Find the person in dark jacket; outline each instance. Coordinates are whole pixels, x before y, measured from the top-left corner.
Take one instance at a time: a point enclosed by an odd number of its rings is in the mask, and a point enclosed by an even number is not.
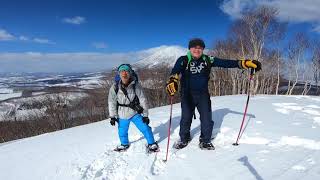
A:
[[[189,41],[189,50],[186,56],[179,57],[172,70],[166,88],[167,93],[172,96],[177,92],[179,81],[181,85],[181,109],[182,109],[180,125],[180,133],[179,131],[180,140],[173,145],[177,150],[186,147],[191,140],[190,129],[193,115],[196,107],[200,115],[201,131],[199,142],[199,146],[201,149],[214,150],[214,146],[211,142],[211,138],[214,122],[212,119],[211,102],[208,87],[208,83],[210,75],[211,67],[234,68],[245,69],[252,68],[256,71],[261,70],[261,63],[255,60],[230,60],[213,57],[203,54],[203,51],[205,47],[204,41],[198,38],[196,38]]]

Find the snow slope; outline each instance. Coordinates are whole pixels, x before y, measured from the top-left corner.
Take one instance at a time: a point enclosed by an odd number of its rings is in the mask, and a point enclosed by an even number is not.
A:
[[[191,133],[193,138],[189,146],[184,149],[177,151],[170,147],[169,161],[165,163],[161,161],[165,158],[165,151],[167,140],[167,129],[169,114],[169,106],[155,108],[150,111],[151,124],[155,137],[159,141],[161,152],[149,155],[145,154],[145,141],[132,123],[130,131],[131,148],[126,152],[120,154],[111,150],[118,144],[117,129],[109,125],[107,121],[103,121],[91,124],[20,140],[0,145],[0,179],[6,180],[21,179],[111,179],[216,179],[241,179],[245,180],[280,179],[290,180],[295,179],[314,180],[320,178],[320,97],[302,96],[258,96],[252,97],[249,105],[247,122],[239,146],[235,147],[230,145],[235,141],[242,118],[246,96],[232,96],[216,97],[212,98],[213,116],[215,123],[215,128],[213,132],[215,151],[203,151],[198,148],[198,141],[200,130],[198,119],[194,120]],[[174,104],[171,144],[178,139],[180,112],[180,104]]]

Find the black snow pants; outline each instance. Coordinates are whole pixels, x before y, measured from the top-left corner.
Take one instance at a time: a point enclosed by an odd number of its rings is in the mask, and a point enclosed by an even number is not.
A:
[[[187,94],[182,94],[181,98],[181,102],[182,114],[180,124],[180,133],[179,131],[180,138],[182,142],[187,142],[191,137],[190,133],[190,129],[192,121],[192,118],[196,107],[200,115],[201,131],[200,138],[202,142],[208,143],[211,141],[211,137],[214,124],[214,121],[212,120],[211,103],[210,96],[208,92],[191,92]]]

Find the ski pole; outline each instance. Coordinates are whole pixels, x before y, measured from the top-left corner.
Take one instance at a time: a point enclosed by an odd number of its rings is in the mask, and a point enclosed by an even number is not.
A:
[[[248,94],[246,104],[244,113],[242,122],[240,128],[237,139],[235,143],[233,143],[234,146],[238,146],[239,145],[238,142],[240,138],[240,136],[244,123],[246,115],[249,102],[250,96],[250,92],[251,82],[253,78],[254,73],[255,73],[254,69],[251,69],[249,80],[248,88],[247,93]]]
[[[168,137],[167,146],[166,155],[166,159],[162,161],[167,162],[168,158],[168,154],[170,141],[170,136],[171,132],[170,134],[171,128],[172,115],[173,103],[173,96],[170,96],[170,106],[171,104],[170,113],[169,123],[168,130]]]

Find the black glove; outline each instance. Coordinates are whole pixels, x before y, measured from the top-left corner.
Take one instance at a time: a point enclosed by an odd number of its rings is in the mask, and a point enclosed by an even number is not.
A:
[[[144,123],[148,125],[150,121],[151,120],[147,117],[143,117],[143,119],[142,119]]]
[[[118,124],[119,120],[120,119],[113,117],[111,117],[110,120],[110,124],[113,126],[115,126],[115,122],[117,122]]]
[[[256,73],[257,72],[261,70],[262,69],[261,65],[262,66],[260,62],[256,60],[252,60],[253,63],[257,65],[257,68],[255,68]]]

